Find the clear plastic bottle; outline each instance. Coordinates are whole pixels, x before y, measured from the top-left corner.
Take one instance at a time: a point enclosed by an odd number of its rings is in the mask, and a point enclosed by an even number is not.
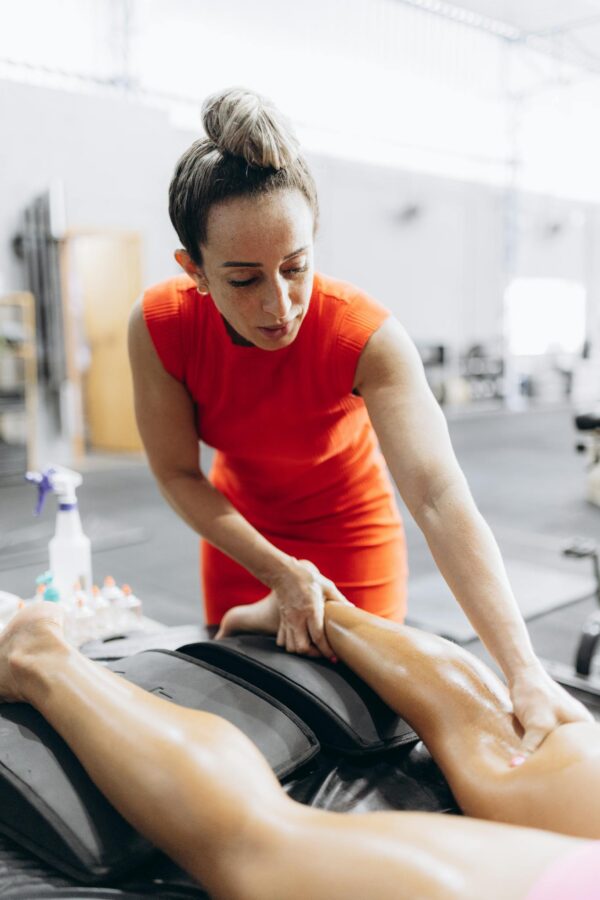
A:
[[[138,629],[141,627],[142,611],[142,602],[132,591],[131,587],[127,584],[123,584],[121,589],[122,591],[122,598],[117,602],[122,615],[122,629],[126,631],[134,629]]]
[[[72,593],[66,600],[66,604],[72,607],[82,602],[87,604],[88,600],[88,594],[84,591],[80,582],[76,581],[73,585]]]
[[[82,483],[81,474],[60,466],[52,466],[41,473],[35,472],[28,472],[25,479],[38,485],[38,502],[35,514],[41,512],[46,494],[51,491],[57,494],[58,506],[55,534],[49,543],[50,569],[53,575],[55,587],[63,597],[69,596],[74,582],[79,581],[85,591],[90,590],[92,584],[91,543],[83,531],[77,503],[76,490]]]
[[[123,592],[118,586],[113,576],[107,575],[104,579],[101,593],[103,598],[110,605],[111,619],[111,628],[113,634],[119,634],[124,630],[125,618],[122,606]]]
[[[98,586],[94,585],[92,589],[92,594],[90,604],[95,616],[95,636],[99,639],[109,636],[113,633],[113,622],[114,618],[111,604],[103,595]]]
[[[109,603],[114,603],[122,598],[123,591],[118,587],[114,578],[112,575],[107,575],[103,582],[102,595]]]
[[[55,535],[49,543],[49,550],[50,568],[54,575],[55,585],[62,594],[67,595],[75,582],[79,581],[84,590],[89,590],[92,583],[91,560],[91,547],[89,539],[83,532],[76,501],[72,503],[63,502],[61,498],[57,515]]]
[[[95,637],[94,628],[94,614],[87,603],[80,596],[70,609],[68,615],[65,616],[64,632],[67,641],[73,645],[78,647]]]

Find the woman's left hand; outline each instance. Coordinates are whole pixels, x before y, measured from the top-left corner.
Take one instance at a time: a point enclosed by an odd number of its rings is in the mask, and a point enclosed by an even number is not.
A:
[[[572,722],[587,722],[594,721],[592,716],[586,708],[553,680],[538,661],[518,670],[509,683],[514,714],[523,728],[522,749],[523,754],[530,754],[538,748],[547,735],[560,725]]]

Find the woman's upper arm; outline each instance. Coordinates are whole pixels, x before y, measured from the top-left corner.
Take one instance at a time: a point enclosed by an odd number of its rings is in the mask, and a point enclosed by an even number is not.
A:
[[[186,387],[170,375],[165,369],[156,351],[143,316],[142,301],[138,300],[132,310],[129,323],[128,340],[129,355],[132,374],[136,418],[139,431],[152,468],[157,478],[162,481],[175,474],[199,472],[199,454],[194,403]]]
[[[430,503],[449,481],[463,477],[452,449],[445,418],[428,385],[421,360],[413,343],[398,321],[390,318],[372,335],[361,353],[356,374],[355,387],[364,399],[387,462],[396,483],[413,515],[426,503]]]

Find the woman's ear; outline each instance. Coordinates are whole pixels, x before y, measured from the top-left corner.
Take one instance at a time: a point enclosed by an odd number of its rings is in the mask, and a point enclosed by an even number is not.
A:
[[[185,272],[195,283],[199,293],[205,294],[209,293],[208,283],[203,268],[195,263],[187,251],[181,248],[174,251],[174,256],[177,262]]]

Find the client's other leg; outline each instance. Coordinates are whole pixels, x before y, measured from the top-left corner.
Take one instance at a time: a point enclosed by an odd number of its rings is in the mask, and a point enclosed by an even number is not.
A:
[[[326,633],[334,652],[415,728],[442,769],[462,810],[469,815],[600,839],[600,726],[595,723],[576,723],[560,726],[522,766],[511,768],[510,759],[519,752],[520,728],[511,711],[508,690],[489,668],[471,654],[443,638],[370,616],[355,608],[330,601],[325,607]]]
[[[238,878],[244,871],[244,862],[263,846],[270,829],[270,820],[279,816],[279,805],[289,802],[259,750],[237,728],[215,715],[186,709],[152,695],[88,659],[64,641],[59,612],[42,603],[24,611],[9,624],[0,636],[0,699],[29,702],[38,709],[75,752],[93,781],[128,821],[202,883],[214,898],[240,896]]]

